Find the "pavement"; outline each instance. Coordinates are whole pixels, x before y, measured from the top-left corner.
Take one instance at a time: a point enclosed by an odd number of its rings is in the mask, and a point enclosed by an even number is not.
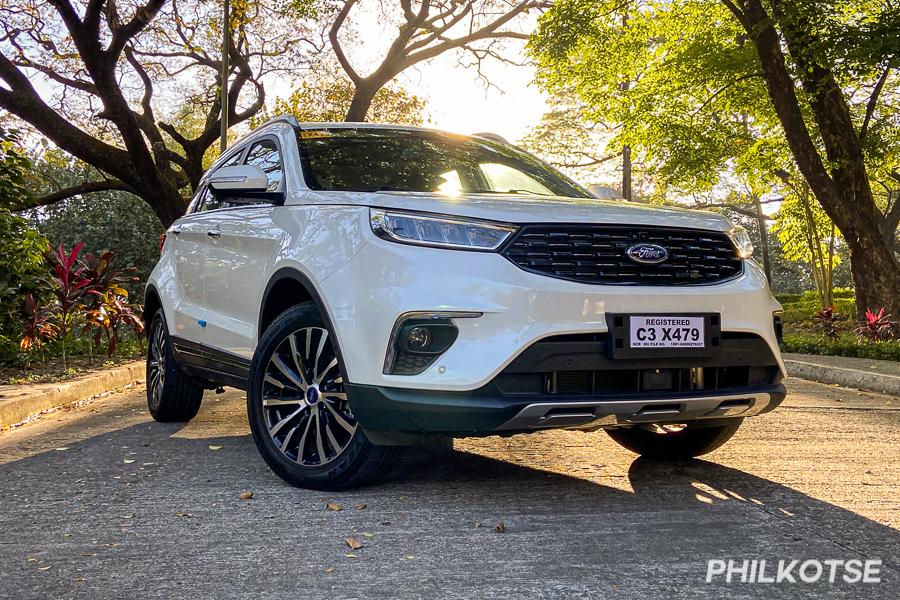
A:
[[[836,356],[785,353],[783,357],[788,374],[792,376],[818,382],[834,384],[882,393],[900,397],[900,362],[892,361]]]
[[[457,440],[453,451],[409,452],[380,485],[338,494],[290,488],[266,469],[249,436],[242,392],[207,393],[200,414],[189,424],[158,424],[146,413],[143,389],[116,393],[0,433],[0,597],[5,598],[553,598],[824,598],[895,598],[900,575],[900,415],[891,397],[790,379],[788,402],[773,413],[747,420],[733,440],[704,459],[668,465],[644,461],[614,444],[603,432],[556,431],[502,438]],[[802,583],[756,584],[705,580],[708,560],[881,559],[879,583]],[[344,540],[349,536],[364,545],[352,552]]]

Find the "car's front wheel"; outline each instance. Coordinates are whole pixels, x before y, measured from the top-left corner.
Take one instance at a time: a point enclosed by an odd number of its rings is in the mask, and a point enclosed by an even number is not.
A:
[[[375,479],[385,472],[396,459],[398,448],[373,445],[366,437],[352,413],[344,386],[344,374],[336,340],[313,303],[306,302],[285,311],[268,327],[257,348],[252,362],[247,395],[249,421],[254,440],[264,459],[273,472],[292,485],[311,489],[336,490],[359,486]]]
[[[657,425],[610,429],[606,431],[610,437],[625,448],[646,458],[656,460],[683,460],[706,454],[718,448],[730,439],[737,431],[743,419],[742,418],[729,419],[724,425],[708,426],[704,424],[668,425]]]

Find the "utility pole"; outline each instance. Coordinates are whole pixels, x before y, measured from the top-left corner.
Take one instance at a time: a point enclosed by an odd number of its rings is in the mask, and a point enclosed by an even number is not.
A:
[[[221,94],[220,102],[221,106],[221,112],[220,151],[224,152],[227,147],[227,132],[229,127],[228,118],[228,86],[229,62],[230,16],[230,0],[223,0],[223,26],[222,49],[222,57],[221,61],[222,65],[220,90]]]
[[[631,149],[629,145],[624,145],[622,152],[622,195],[625,200],[632,201],[632,176]],[[627,12],[623,12],[622,19],[623,34],[627,26]],[[627,91],[630,87],[630,81],[627,80],[620,84],[620,89]]]

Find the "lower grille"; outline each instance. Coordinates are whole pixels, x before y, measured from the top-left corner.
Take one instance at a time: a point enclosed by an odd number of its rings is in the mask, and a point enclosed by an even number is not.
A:
[[[522,269],[556,278],[594,284],[617,285],[690,285],[717,283],[741,274],[743,264],[728,236],[720,232],[680,228],[606,225],[561,224],[557,225],[525,225],[503,251],[503,255]],[[644,264],[631,259],[625,251],[639,243],[663,247],[669,256],[657,264]]]

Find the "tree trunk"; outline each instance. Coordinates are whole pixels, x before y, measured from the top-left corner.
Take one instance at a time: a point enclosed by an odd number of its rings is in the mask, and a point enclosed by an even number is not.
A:
[[[345,122],[364,122],[373,101],[375,95],[381,86],[371,85],[367,83],[358,83],[355,87],[353,96],[349,107],[345,117]]]
[[[186,201],[177,191],[164,194],[160,189],[154,194],[142,194],[141,197],[153,210],[159,219],[163,227],[167,228],[179,218],[184,215],[187,205]]]
[[[900,311],[900,269],[891,246],[885,243],[883,233],[884,219],[877,207],[870,187],[858,138],[843,92],[828,69],[813,60],[817,41],[801,17],[779,13],[772,19],[759,0],[745,0],[742,11],[728,3],[753,39],[771,100],[796,163],[822,207],[843,234],[850,251],[857,301],[857,318],[862,319],[867,307],[886,307],[895,317]],[[808,129],[774,22],[779,24],[809,102],[829,163],[828,168]]]
[[[759,232],[762,253],[764,272],[770,285],[772,282],[770,252],[766,219],[762,209],[762,205],[758,195],[752,193],[752,198],[755,206],[757,223]]]

